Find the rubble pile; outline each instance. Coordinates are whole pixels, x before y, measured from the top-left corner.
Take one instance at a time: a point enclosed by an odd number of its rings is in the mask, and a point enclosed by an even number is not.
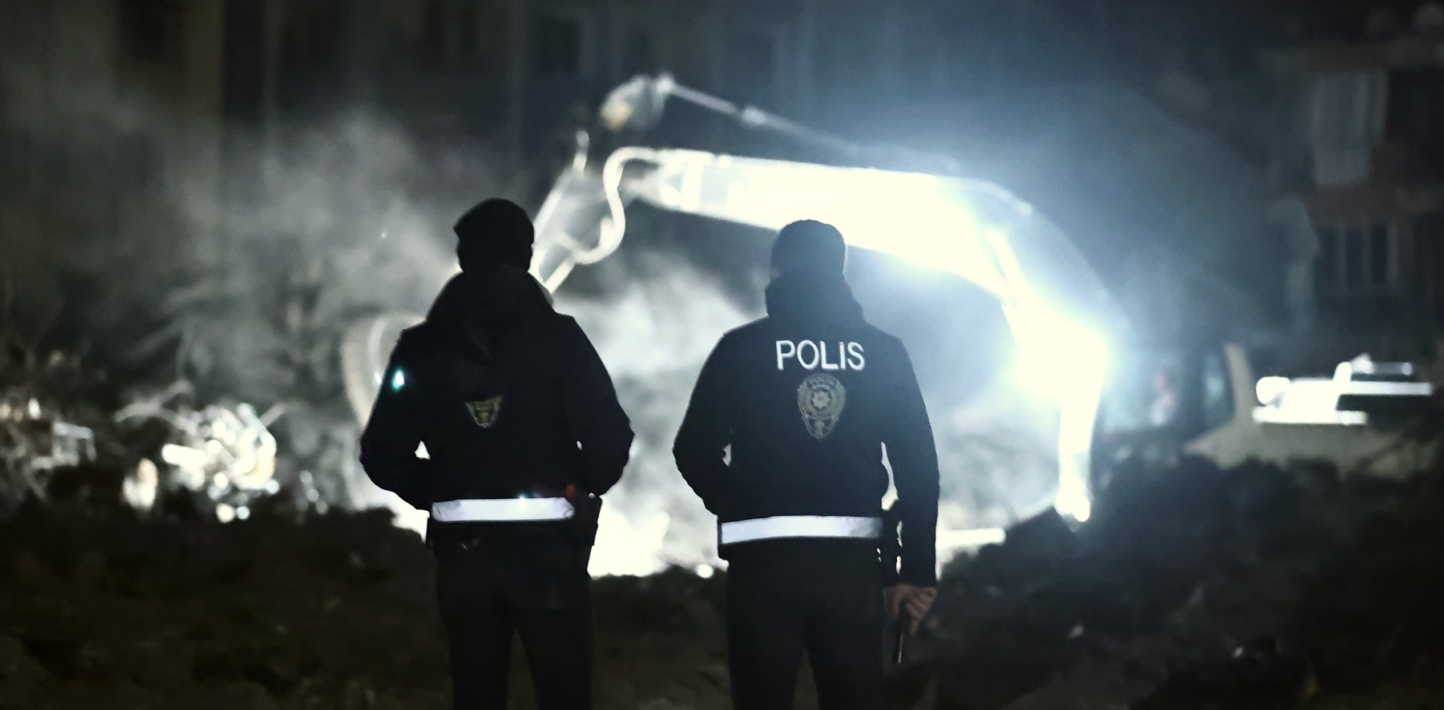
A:
[[[415,534],[393,527],[387,512],[309,514],[301,519],[260,502],[248,520],[229,523],[143,520],[123,508],[105,516],[68,504],[28,505],[0,524],[0,709],[34,708],[448,708],[444,638],[434,609],[432,558]],[[722,576],[705,580],[680,569],[647,578],[609,578],[596,581],[598,708],[726,708],[727,691],[720,606]],[[513,672],[517,707],[534,706],[521,653]]]
[[[369,507],[377,503],[356,462],[357,423],[303,401],[280,402],[260,413],[252,404],[225,399],[201,404],[194,383],[181,379],[160,388],[134,385],[122,391],[106,380],[104,369],[83,362],[77,353],[55,351],[43,360],[26,352],[10,357],[0,356],[0,518],[10,514],[25,501],[53,502],[80,497],[99,509],[125,504],[141,512],[185,518],[245,519],[253,502],[283,493],[295,510]]]
[[[122,493],[127,503],[138,510],[150,511],[159,495],[189,493],[198,507],[211,510],[221,523],[249,517],[251,503],[280,491],[280,482],[276,479],[278,444],[269,427],[285,409],[277,405],[265,414],[258,414],[253,406],[244,402],[233,406],[211,405],[198,410],[178,400],[190,391],[189,383],[182,381],[151,397],[141,399],[121,409],[112,418],[119,424],[133,429],[149,423],[159,424],[165,434],[156,457],[167,466],[164,477],[154,459],[143,459],[125,482]]]
[[[1143,708],[1444,707],[1444,547],[1444,498],[1432,474],[1401,484],[1361,478],[1342,480],[1327,466],[1295,466],[1287,470],[1252,464],[1224,471],[1203,460],[1185,459],[1175,469],[1126,468],[1100,496],[1091,519],[1074,531],[1053,512],[1014,526],[1003,545],[987,547],[945,571],[930,635],[911,671],[899,680],[900,692],[918,692],[923,677],[935,677],[937,706],[944,708]]]
[[[49,406],[43,406],[37,397],[27,396],[23,390],[13,389],[0,396],[0,508],[1,513],[28,497],[47,498],[52,476],[59,470],[94,462],[97,457],[95,434],[92,428],[73,423],[69,418]]]
[[[45,501],[54,496],[79,495],[99,473],[95,468],[111,462],[124,447],[117,441],[104,404],[111,397],[103,378],[82,366],[80,356],[56,350],[43,357],[12,334],[0,329],[0,516],[8,514],[27,498]]]

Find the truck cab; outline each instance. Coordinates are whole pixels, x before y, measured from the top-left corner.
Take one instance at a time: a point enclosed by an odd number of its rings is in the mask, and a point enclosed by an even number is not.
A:
[[[1321,462],[1333,465],[1342,475],[1369,475],[1398,481],[1429,466],[1435,455],[1439,413],[1434,385],[1422,380],[1411,363],[1375,363],[1365,355],[1337,365],[1333,373],[1315,376],[1259,375],[1253,362],[1258,351],[1235,342],[1172,349],[1140,348],[1126,354],[1109,380],[1100,403],[1092,449],[1090,483],[1095,491],[1107,486],[1118,465],[1131,460],[1165,465],[1186,454],[1204,457],[1226,468],[1254,460],[1283,466],[1291,462]]]

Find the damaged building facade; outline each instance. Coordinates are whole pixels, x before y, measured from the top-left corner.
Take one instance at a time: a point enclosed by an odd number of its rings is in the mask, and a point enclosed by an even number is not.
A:
[[[1288,107],[1289,134],[1278,150],[1282,195],[1272,207],[1273,218],[1289,247],[1288,286],[1293,323],[1303,330],[1314,329],[1355,348],[1390,347],[1404,356],[1425,350],[1444,324],[1444,126],[1444,7],[1425,3],[1409,18],[1382,11],[1370,17],[1368,41],[1326,45],[1271,53],[1267,65],[1296,99]]]
[[[1173,81],[1195,62],[1185,48],[1223,30],[1217,12],[1188,4],[1168,13],[1126,3],[1099,3],[1083,11],[1034,2],[980,9],[933,1],[852,2],[719,0],[698,5],[652,0],[230,0],[221,4],[154,0],[45,2],[6,3],[9,65],[25,69],[11,79],[9,174],[5,214],[16,229],[42,229],[40,213],[103,214],[110,223],[73,228],[93,233],[145,229],[155,265],[192,252],[200,264],[222,263],[251,228],[233,217],[266,201],[267,160],[296,153],[293,130],[359,107],[399,123],[433,173],[449,156],[485,154],[510,174],[529,169],[536,175],[497,191],[532,200],[569,156],[574,129],[585,125],[602,94],[634,74],[668,70],[684,83],[851,135],[959,155],[970,170],[1005,183],[1060,217],[1085,246],[1106,254],[1110,237],[1131,229],[1154,233],[1152,242],[1255,241],[1258,217],[1187,217],[1200,225],[1175,234],[1168,215],[1148,215],[1088,185],[1090,173],[1123,185],[1149,182],[1087,152],[1121,115],[1134,120],[1113,156],[1137,149],[1149,160],[1161,157],[1158,143],[1190,136],[1201,145],[1176,157],[1199,161],[1211,150],[1208,100],[1191,102],[1189,87],[1237,80],[1216,59],[1202,62],[1215,76]],[[117,96],[144,96],[142,136],[106,142],[115,178],[84,170],[88,181],[115,183],[138,197],[104,210],[48,209],[60,199],[50,149],[26,134],[58,110],[84,117],[82,106],[50,108],[22,92],[74,95],[75,89],[37,76],[46,55],[68,66],[50,73],[99,83],[100,110],[112,124]],[[678,115],[682,127],[660,137],[664,142],[767,152],[785,148],[729,134],[700,116]],[[1169,188],[1197,195],[1233,183],[1262,181],[1267,170],[1244,159],[1197,184],[1184,181]],[[1254,296],[1280,277],[1272,268],[1238,287]],[[1209,209],[1216,215],[1245,198],[1225,191]],[[996,118],[1018,108],[1039,117],[1023,124]],[[96,264],[113,263],[103,250],[86,249]],[[1062,102],[998,97],[1060,95]],[[1053,161],[1037,161],[1029,149],[1057,153]],[[85,53],[59,52],[68,42],[84,44]],[[39,259],[16,254],[13,265]],[[164,247],[160,234],[180,240]]]
[[[19,0],[5,4],[5,151],[0,216],[7,234],[45,236],[4,240],[4,263],[38,315],[55,295],[60,272],[87,274],[123,261],[147,272],[214,268],[248,229],[228,224],[228,205],[263,201],[266,156],[292,151],[288,130],[359,106],[402,122],[409,137],[439,153],[495,154],[511,160],[505,170],[537,173],[509,189],[514,197],[532,199],[569,155],[571,139],[607,90],[635,74],[669,70],[684,83],[851,135],[876,137],[958,155],[967,166],[1036,199],[1087,247],[1106,254],[1111,235],[1130,229],[1153,232],[1152,243],[1177,243],[1181,262],[1201,239],[1212,271],[1250,274],[1219,282],[1300,328],[1370,323],[1369,304],[1408,303],[1415,325],[1440,319],[1431,244],[1437,231],[1437,86],[1440,67],[1436,3],[1372,14],[1360,42],[1298,43],[1253,12],[1243,30],[1220,20],[1222,10],[1188,2],[1166,12],[1128,3],[1096,3],[1083,10],[1030,2],[985,10],[920,0],[881,3],[723,0],[692,5],[655,0],[229,0],[223,4],[182,0]],[[1211,149],[1237,157],[1205,181],[1169,186],[1201,203],[1222,191],[1209,216],[1171,215],[1196,225],[1182,231],[1085,183],[1083,164],[1099,160],[1079,145],[1115,119],[1089,123],[1092,104],[1124,116],[1159,115],[1134,126],[1126,148],[1161,157],[1153,142],[1191,135],[1200,146],[1177,157],[1201,163]],[[1071,118],[1061,105],[1035,101],[1036,125],[999,128],[988,114],[1004,87],[1012,95],[1045,92],[1073,96]],[[697,116],[665,141],[749,147]],[[1247,82],[1280,88],[1289,99],[1260,111],[1230,93]],[[1104,182],[1135,183],[1122,150],[1113,150],[1114,165],[1091,165]],[[1243,204],[1260,198],[1217,187],[1231,182],[1279,199],[1270,204]],[[1039,165],[1028,155],[1028,144],[1055,151],[1054,163]],[[1292,46],[1255,56],[1250,46]],[[1025,103],[1010,97],[1003,114]],[[1013,148],[989,151],[996,138]]]

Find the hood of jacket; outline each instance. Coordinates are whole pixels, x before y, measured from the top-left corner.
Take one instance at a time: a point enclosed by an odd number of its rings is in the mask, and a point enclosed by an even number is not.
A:
[[[767,312],[771,317],[800,322],[848,322],[862,319],[863,311],[842,274],[811,272],[797,272],[778,277],[769,284],[765,292]]]
[[[444,287],[431,306],[426,319],[427,323],[443,331],[466,337],[486,349],[491,335],[511,328],[537,313],[552,311],[551,299],[545,288],[526,271],[515,267],[501,266],[482,273],[460,273],[453,277]]]

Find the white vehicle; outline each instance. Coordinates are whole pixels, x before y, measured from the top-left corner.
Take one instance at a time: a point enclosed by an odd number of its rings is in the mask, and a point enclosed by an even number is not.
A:
[[[1202,456],[1226,468],[1253,460],[1283,465],[1296,461],[1328,462],[1344,475],[1364,475],[1399,480],[1430,467],[1437,452],[1438,418],[1433,384],[1421,381],[1410,363],[1374,363],[1367,355],[1337,365],[1332,377],[1292,378],[1256,375],[1246,346],[1230,343],[1171,353],[1149,352],[1141,349],[1124,354],[1104,395],[1093,446],[1095,480],[1118,462],[1132,457],[1169,458],[1184,453]]]

